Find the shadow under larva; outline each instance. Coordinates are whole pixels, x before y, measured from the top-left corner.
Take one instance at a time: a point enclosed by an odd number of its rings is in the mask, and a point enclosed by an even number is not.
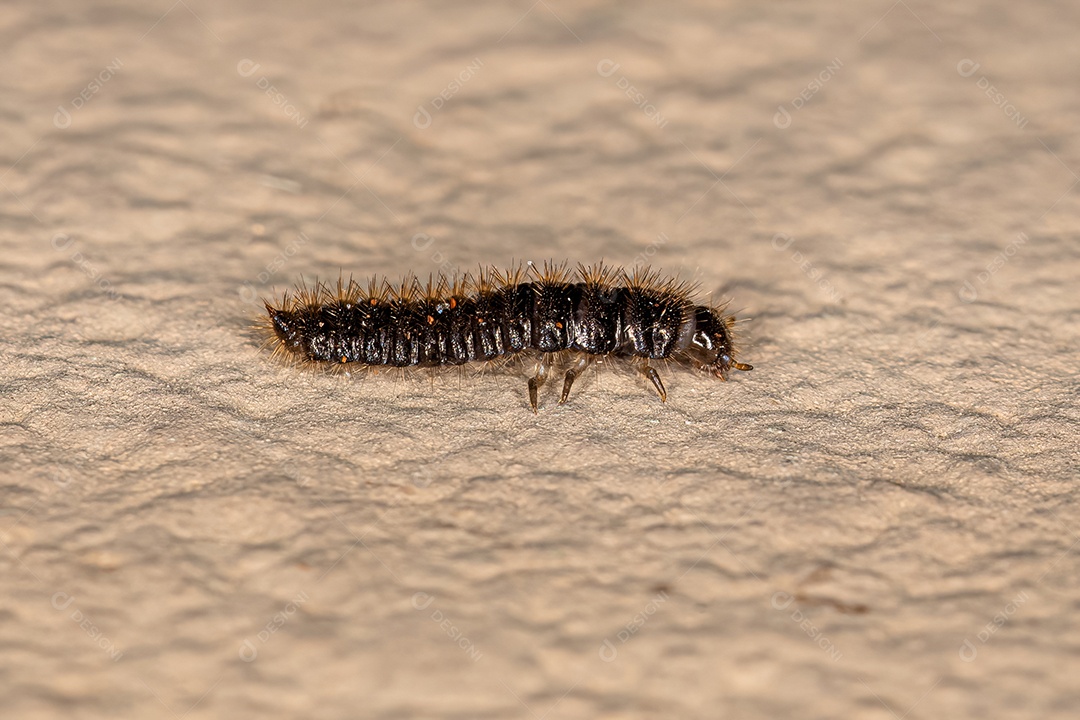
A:
[[[483,268],[474,276],[431,279],[424,285],[411,274],[398,284],[372,278],[365,287],[353,281],[297,288],[273,304],[267,301],[263,326],[276,354],[323,366],[356,364],[361,367],[438,367],[480,362],[497,363],[514,357],[534,361],[528,387],[530,407],[537,413],[539,389],[558,370],[564,379],[559,404],[565,403],[575,380],[594,363],[619,360],[632,366],[652,383],[662,401],[668,396],[656,368],[661,362],[700,370],[726,381],[729,370],[751,371],[752,366],[735,360],[734,317],[723,313],[723,308],[696,303],[692,285],[645,268],[632,271],[601,264],[573,269],[548,262],[542,270],[531,264],[506,270]]]

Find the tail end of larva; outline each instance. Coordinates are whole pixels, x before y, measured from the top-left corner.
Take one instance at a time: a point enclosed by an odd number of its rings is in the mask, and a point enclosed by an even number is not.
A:
[[[276,359],[290,359],[294,353],[289,353],[286,342],[287,336],[287,329],[285,325],[283,314],[289,311],[290,299],[287,293],[276,307],[269,299],[263,298],[262,303],[266,312],[259,314],[252,325],[252,329],[261,340],[260,350],[272,349],[271,356]]]

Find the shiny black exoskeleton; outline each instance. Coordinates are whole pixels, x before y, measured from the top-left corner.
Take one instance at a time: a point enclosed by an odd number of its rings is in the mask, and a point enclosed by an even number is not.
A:
[[[538,390],[560,353],[574,358],[565,375],[561,402],[565,402],[574,381],[589,364],[605,357],[630,358],[666,400],[665,388],[650,361],[668,359],[706,369],[725,380],[728,369],[751,370],[751,366],[733,361],[732,320],[710,307],[692,304],[680,287],[654,282],[611,282],[582,271],[582,282],[542,278],[533,282],[510,282],[498,287],[485,283],[471,291],[435,293],[404,292],[398,297],[345,293],[324,302],[298,303],[280,310],[267,305],[271,327],[283,347],[311,361],[402,367],[456,365],[499,358],[506,355],[531,352],[537,359],[536,369],[529,381],[530,405],[536,411]]]

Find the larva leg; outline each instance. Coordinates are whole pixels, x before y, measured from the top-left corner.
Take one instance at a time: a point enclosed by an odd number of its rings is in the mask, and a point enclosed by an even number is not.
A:
[[[649,379],[658,392],[662,402],[666,402],[667,393],[656,369],[646,363],[639,367],[640,372]]]
[[[535,375],[529,379],[528,384],[530,404],[533,412],[538,414],[538,391],[547,379],[547,375],[552,363],[551,357],[545,354],[541,356],[536,366]]]
[[[587,355],[583,355],[576,361],[572,367],[567,370],[565,377],[561,396],[559,404],[565,404],[568,398],[573,383],[578,376],[590,365],[592,361],[591,357]]]

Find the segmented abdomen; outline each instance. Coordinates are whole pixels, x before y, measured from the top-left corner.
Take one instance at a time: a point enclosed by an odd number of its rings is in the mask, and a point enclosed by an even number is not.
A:
[[[657,289],[582,283],[524,282],[474,293],[472,297],[453,295],[412,300],[374,297],[339,300],[272,311],[272,321],[283,342],[314,360],[404,367],[464,364],[530,349],[552,353],[570,349],[596,355],[634,355],[649,358],[666,358],[672,354],[684,323],[693,320],[686,301],[677,295]]]

